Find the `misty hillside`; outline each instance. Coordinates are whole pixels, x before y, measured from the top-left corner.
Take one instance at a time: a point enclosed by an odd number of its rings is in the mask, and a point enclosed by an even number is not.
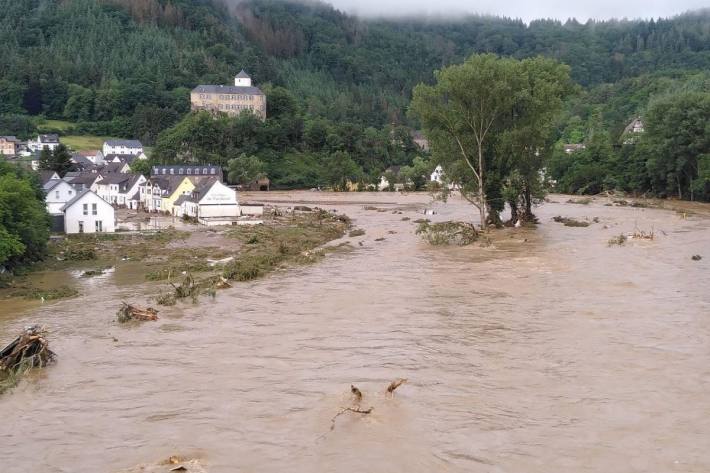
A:
[[[448,22],[362,20],[341,13],[328,6],[257,0],[227,6],[207,0],[0,0],[0,60],[4,67],[0,69],[0,113],[23,113],[75,120],[104,121],[131,116],[139,105],[171,109],[178,115],[187,111],[187,91],[199,83],[227,83],[238,69],[247,68],[257,83],[287,86],[315,115],[373,125],[401,122],[412,87],[418,82],[431,80],[433,69],[461,60],[473,52],[490,52],[518,57],[545,54],[571,65],[574,80],[586,87],[651,73],[668,75],[710,69],[709,13],[688,14],[667,20],[643,22],[573,22],[539,21],[529,24],[501,18],[474,17]]]

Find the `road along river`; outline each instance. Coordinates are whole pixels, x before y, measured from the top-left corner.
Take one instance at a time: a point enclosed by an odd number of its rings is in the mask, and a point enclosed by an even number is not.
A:
[[[126,327],[115,324],[115,312],[122,300],[145,300],[146,287],[106,277],[83,289],[81,297],[14,313],[0,306],[0,340],[6,341],[30,322],[46,324],[60,361],[0,398],[0,471],[4,473],[53,472],[116,472],[179,454],[201,458],[209,472],[588,472],[710,472],[710,207],[698,206],[687,216],[669,210],[607,206],[601,197],[588,205],[564,203],[568,197],[558,196],[535,210],[542,223],[535,229],[508,229],[488,247],[432,248],[413,233],[424,208],[435,209],[434,221],[475,218],[475,211],[464,202],[431,203],[427,195],[296,193],[251,194],[242,198],[321,206],[347,213],[366,234],[351,240],[353,251],[336,252],[317,265],[288,270],[220,292],[216,299],[164,309],[158,322]],[[350,383],[364,391],[363,407],[375,407],[370,415],[343,414],[331,429],[331,418],[350,402]],[[636,228],[656,232],[654,241],[629,241],[623,246],[608,247],[609,238]],[[554,215],[600,220],[585,228],[571,228],[550,220]],[[384,395],[385,386],[398,376],[410,379],[391,400]],[[365,210],[366,205],[388,210]]]

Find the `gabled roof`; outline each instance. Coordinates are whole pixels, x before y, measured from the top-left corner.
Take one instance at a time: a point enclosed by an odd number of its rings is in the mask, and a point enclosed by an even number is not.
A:
[[[78,193],[75,197],[67,202],[60,210],[60,211],[64,212],[76,203],[81,199],[88,194],[92,194],[97,197],[97,199],[105,203],[110,206],[110,204],[104,200],[99,196],[95,193],[89,189],[87,189]]]
[[[47,182],[43,185],[43,189],[48,193],[49,192],[60,183],[65,183],[67,182],[62,179],[51,179]]]
[[[40,181],[43,185],[44,184],[50,180],[53,179],[57,179],[54,176],[60,177],[59,176],[55,171],[49,170],[41,170],[39,171]]]
[[[139,155],[129,154],[120,154],[110,153],[104,156],[106,161],[113,162],[116,158],[122,163],[126,163],[130,165],[134,160],[138,158]]]
[[[108,140],[104,143],[113,147],[121,146],[131,148],[142,148],[143,146],[141,142],[137,140]]]
[[[71,183],[73,185],[82,184],[91,185],[99,178],[99,174],[91,172],[86,172],[72,178]]]
[[[232,94],[259,95],[265,95],[258,87],[252,86],[242,86],[220,85],[199,85],[191,92],[200,93],[209,93]]]
[[[250,78],[250,77],[243,69],[238,73],[240,74],[237,74],[236,78]]]
[[[59,143],[59,136],[56,134],[40,134],[39,136],[38,134],[39,141],[43,143]]]
[[[5,141],[12,142],[19,142],[19,140],[14,136],[0,136],[0,139],[4,139]]]
[[[86,157],[80,154],[75,154],[73,155],[72,156],[72,160],[77,164],[83,167],[90,167],[95,165],[95,163],[94,163]]]

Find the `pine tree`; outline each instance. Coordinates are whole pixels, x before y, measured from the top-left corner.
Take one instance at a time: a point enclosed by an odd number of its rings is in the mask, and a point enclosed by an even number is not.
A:
[[[44,147],[40,153],[39,162],[39,170],[48,170],[52,169],[53,159],[52,153],[48,147]]]
[[[68,172],[74,169],[74,165],[71,160],[71,156],[67,148],[64,144],[59,144],[54,151],[52,156],[51,169],[57,172],[62,177]]]

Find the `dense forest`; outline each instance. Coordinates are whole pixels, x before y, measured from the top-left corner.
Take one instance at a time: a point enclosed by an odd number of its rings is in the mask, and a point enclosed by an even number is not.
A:
[[[673,103],[703,103],[710,91],[710,11],[692,12],[668,19],[641,21],[532,21],[529,25],[514,19],[474,16],[453,20],[366,20],[346,15],[325,4],[261,0],[0,0],[0,134],[30,135],[42,117],[75,122],[73,132],[138,138],[154,146],[156,160],[207,160],[224,164],[241,155],[254,156],[264,163],[275,184],[287,187],[342,183],[349,179],[371,182],[388,166],[412,164],[418,152],[406,130],[420,128],[415,118],[407,113],[414,86],[434,81],[433,71],[461,62],[473,53],[487,52],[519,59],[542,55],[568,65],[578,90],[567,100],[556,129],[557,153],[551,153],[550,173],[562,191],[593,192],[612,189],[707,199],[709,186],[699,177],[707,172],[707,130],[694,128],[684,163],[674,162],[651,167],[637,149],[646,149],[657,163],[672,137],[664,138],[658,110]],[[198,84],[227,83],[244,67],[269,97],[269,118],[264,124],[245,117],[212,121],[189,112],[189,90]],[[647,138],[632,149],[621,145],[623,128],[634,118],[648,113],[652,121]],[[562,142],[589,142],[586,151],[564,157],[559,151]],[[702,121],[707,110],[700,106],[689,120]]]

